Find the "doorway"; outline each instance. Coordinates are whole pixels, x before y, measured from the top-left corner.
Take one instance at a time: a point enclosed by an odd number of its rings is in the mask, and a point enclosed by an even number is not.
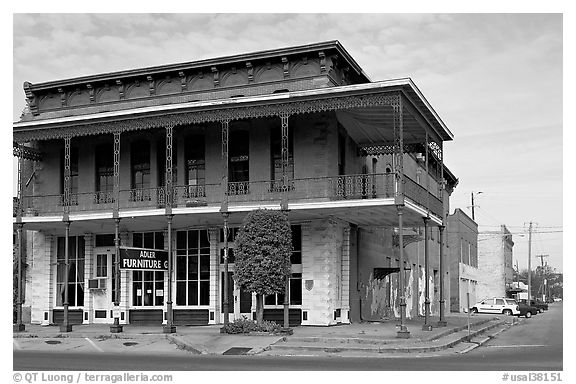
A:
[[[115,253],[114,248],[94,248],[94,258],[93,269],[91,272],[91,280],[88,284],[93,303],[94,312],[93,315],[93,323],[113,323],[113,317],[112,313],[113,307],[115,287],[113,262]]]

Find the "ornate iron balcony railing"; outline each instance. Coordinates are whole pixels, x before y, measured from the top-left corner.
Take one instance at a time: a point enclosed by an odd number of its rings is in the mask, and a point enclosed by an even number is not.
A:
[[[262,202],[279,205],[285,195],[290,203],[301,203],[313,201],[324,202],[343,200],[351,201],[355,200],[393,198],[396,188],[395,174],[388,174],[361,174],[293,179],[286,182],[276,180],[229,182],[226,191],[225,197],[230,205],[240,205]],[[190,186],[191,185],[174,185],[172,191],[171,207],[217,206],[221,205],[223,196],[221,183]],[[139,188],[119,191],[119,209],[152,209],[165,208],[168,202],[166,187],[156,187],[152,188]],[[69,212],[112,211],[116,203],[113,192],[88,192],[72,194],[68,208]],[[20,205],[24,216],[58,214],[63,212],[63,194],[40,196],[24,196]],[[405,177],[404,192],[405,198],[437,215],[442,216],[442,201],[410,178]],[[18,204],[14,203],[14,214],[17,214]]]

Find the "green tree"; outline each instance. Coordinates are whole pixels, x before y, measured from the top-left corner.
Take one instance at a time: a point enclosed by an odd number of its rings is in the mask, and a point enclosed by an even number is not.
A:
[[[234,278],[238,285],[245,290],[256,294],[256,316],[258,325],[262,324],[263,316],[263,304],[264,296],[284,292],[287,279],[290,274],[291,267],[290,260],[292,249],[291,228],[286,217],[282,212],[276,211],[259,209],[251,212],[247,215],[235,239],[235,269]]]

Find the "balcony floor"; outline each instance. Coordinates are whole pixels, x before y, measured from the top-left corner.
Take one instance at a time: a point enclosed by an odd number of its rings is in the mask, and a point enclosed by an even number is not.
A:
[[[397,211],[393,198],[384,198],[380,199],[344,200],[335,201],[295,203],[289,204],[289,221],[296,222],[333,218],[361,226],[375,226],[398,227],[398,221]],[[219,206],[206,206],[204,207],[193,207],[173,208],[173,229],[197,227],[219,227],[223,224]],[[143,210],[126,210],[120,211],[120,231],[152,231],[166,228],[165,209],[145,209]],[[71,225],[70,230],[70,235],[81,235],[85,233],[114,233],[114,220],[111,212],[103,212],[70,214]],[[59,236],[64,235],[64,226],[61,216],[22,217],[26,230],[39,230]],[[234,205],[229,206],[230,215],[229,220],[231,226],[240,225],[248,212],[258,208],[275,209],[280,209],[279,204],[256,204]],[[403,212],[403,223],[405,227],[422,226],[426,211],[407,200]],[[431,225],[442,223],[439,218],[432,216]]]

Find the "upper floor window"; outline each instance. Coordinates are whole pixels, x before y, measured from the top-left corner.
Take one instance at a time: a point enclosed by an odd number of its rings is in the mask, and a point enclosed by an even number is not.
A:
[[[248,193],[249,169],[249,131],[242,129],[231,129],[229,136],[229,163],[228,167],[229,171],[229,182],[228,193],[235,195]]]
[[[339,130],[338,137],[338,174],[340,175],[344,175],[345,173],[346,159],[346,138],[343,132]]]
[[[131,185],[132,189],[130,197],[130,201],[147,201],[151,200],[150,188],[151,184],[151,180],[150,149],[150,143],[146,140],[142,140],[131,143]]]
[[[146,140],[142,140],[131,143],[131,166],[132,188],[135,189],[144,189],[150,187],[150,143]]]
[[[282,181],[282,130],[280,126],[274,126],[271,130],[271,180],[276,181]],[[286,172],[287,180],[294,180],[294,169],[293,146],[293,130],[291,126],[288,127],[288,162]]]
[[[189,195],[188,197],[205,197],[205,136],[202,134],[198,134],[187,137],[185,141],[185,147],[186,185],[188,186],[187,191]]]
[[[113,144],[110,143],[98,145],[96,148],[95,158],[96,166],[96,182],[97,202],[99,203],[104,202],[112,202],[114,187],[114,163]]]

